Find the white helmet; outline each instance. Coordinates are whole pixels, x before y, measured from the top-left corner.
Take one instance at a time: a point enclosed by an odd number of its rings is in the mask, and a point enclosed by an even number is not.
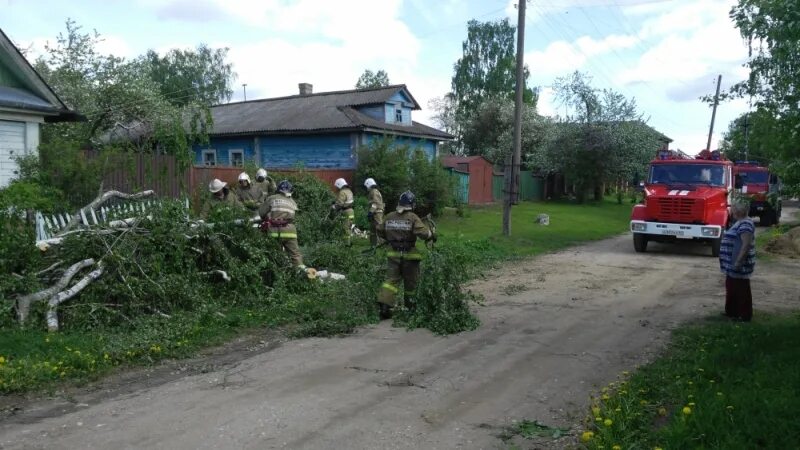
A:
[[[343,178],[339,178],[335,180],[334,184],[337,189],[341,189],[345,186],[347,186],[347,182]]]
[[[223,189],[223,188],[227,186],[227,183],[218,179],[213,179],[209,184],[209,191],[212,193],[216,193]]]
[[[251,182],[251,180],[249,176],[246,172],[243,172],[239,174],[238,179],[239,182],[243,181],[247,181],[248,184],[252,183]]]
[[[263,168],[259,168],[256,173],[256,179],[266,179],[267,175],[268,175],[266,170]]]
[[[364,181],[364,185],[366,189],[369,189],[377,185],[376,181],[372,178],[368,178]]]

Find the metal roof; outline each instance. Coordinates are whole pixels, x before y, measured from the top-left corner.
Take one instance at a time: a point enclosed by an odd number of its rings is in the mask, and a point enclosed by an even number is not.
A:
[[[411,100],[413,109],[420,110],[419,105],[408,91],[405,85],[395,85],[387,87],[318,93],[232,103],[213,106],[211,110],[213,125],[210,135],[279,134],[311,133],[329,131],[362,130],[368,129],[380,132],[432,137],[445,140],[454,139],[452,135],[413,121],[411,125],[397,125],[374,119],[358,111],[352,107],[375,105],[381,105],[389,101],[396,93],[401,92]]]

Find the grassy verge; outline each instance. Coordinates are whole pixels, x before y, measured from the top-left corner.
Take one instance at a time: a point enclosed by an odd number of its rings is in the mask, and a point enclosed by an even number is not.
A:
[[[527,256],[545,253],[588,241],[601,239],[627,231],[630,218],[631,205],[624,203],[620,205],[609,198],[601,202],[581,204],[575,204],[564,202],[525,202],[512,208],[511,237],[502,236],[502,205],[495,205],[468,210],[464,217],[458,217],[452,210],[437,222],[443,239],[476,240],[485,240],[491,244],[494,252],[501,256]],[[550,221],[547,227],[535,223],[538,214],[548,214]]]
[[[291,336],[326,336],[350,332],[356,327],[377,322],[375,296],[382,281],[385,256],[381,253],[361,254],[368,244],[359,241],[352,249],[328,243],[305,251],[307,264],[347,274],[347,281],[332,283],[290,283],[264,290],[262,296],[228,299],[223,285],[216,299],[200,302],[198,309],[173,312],[169,316],[145,315],[129,318],[126,326],[103,327],[86,326],[66,327],[59,333],[50,333],[37,329],[0,326],[0,394],[51,388],[64,381],[83,382],[97,378],[121,366],[148,365],[165,358],[180,358],[196,354],[199,349],[221,343],[237,334],[264,327],[286,329]],[[435,270],[428,269],[419,290],[437,298],[419,308],[426,313],[425,317],[398,316],[401,325],[427,328],[442,334],[474,328],[479,323],[458,306],[463,298],[453,288],[463,274],[473,274],[484,268],[488,262],[560,249],[571,245],[620,233],[626,230],[630,207],[608,201],[597,204],[578,205],[563,203],[525,203],[514,208],[511,238],[501,237],[501,206],[470,209],[465,217],[457,217],[452,210],[438,224],[440,235],[437,255],[425,261],[449,258]],[[109,313],[95,304],[75,302],[64,306],[67,313],[76,318]],[[550,227],[533,223],[538,213],[550,214]],[[0,314],[12,317],[10,303],[5,303]],[[42,316],[43,310],[33,312]]]
[[[795,414],[800,397],[800,313],[781,316],[759,315],[759,320],[751,323],[738,323],[720,319],[710,319],[705,323],[686,326],[676,331],[671,344],[663,357],[631,374],[623,373],[619,380],[602,389],[592,400],[592,409],[580,441],[589,449],[679,449],[692,448],[715,449],[800,448],[800,423]]]

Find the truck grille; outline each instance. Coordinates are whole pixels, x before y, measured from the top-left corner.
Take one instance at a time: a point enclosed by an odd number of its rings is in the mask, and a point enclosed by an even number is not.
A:
[[[674,197],[672,198],[661,198],[657,199],[659,208],[659,220],[690,223],[696,221],[702,220],[702,211],[695,211],[696,199],[687,198]]]

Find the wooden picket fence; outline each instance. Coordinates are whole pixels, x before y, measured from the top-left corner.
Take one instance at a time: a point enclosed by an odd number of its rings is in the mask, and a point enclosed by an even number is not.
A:
[[[160,204],[160,200],[146,199],[142,200],[122,200],[95,208],[83,207],[76,213],[79,215],[78,228],[89,228],[102,225],[111,227],[124,226],[132,219],[146,217],[152,209]],[[35,218],[36,241],[39,242],[51,239],[67,226],[72,216],[63,213],[59,214],[44,214],[36,211]],[[188,199],[184,200],[187,210],[189,206]]]

